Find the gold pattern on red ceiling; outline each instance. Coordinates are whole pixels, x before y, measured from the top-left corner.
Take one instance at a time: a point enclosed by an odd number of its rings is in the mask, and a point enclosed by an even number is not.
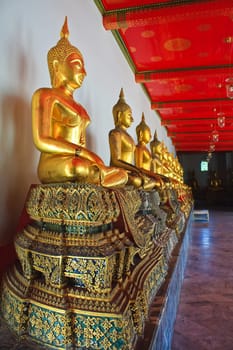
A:
[[[103,25],[106,30],[111,30],[135,75],[135,81],[141,84],[151,102],[151,106],[159,115],[162,123],[167,129],[177,151],[201,151],[208,152],[210,148],[219,151],[233,151],[233,100],[227,94],[227,85],[233,97],[233,83],[226,85],[226,79],[233,77],[233,0],[156,0],[94,0],[103,15]],[[218,137],[213,140],[213,135],[217,131]]]

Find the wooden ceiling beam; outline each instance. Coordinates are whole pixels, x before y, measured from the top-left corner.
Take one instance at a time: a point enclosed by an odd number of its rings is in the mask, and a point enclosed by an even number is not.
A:
[[[216,1],[210,0],[208,1],[203,1],[193,2],[194,1],[179,2],[175,1],[173,6],[171,2],[162,4],[142,5],[140,7],[124,8],[112,11],[107,11],[103,13],[103,25],[106,30],[116,30],[142,26],[147,25],[158,25],[166,23],[176,23],[189,20],[190,21],[196,19],[213,17],[217,15],[228,16],[233,15],[232,0]]]
[[[179,114],[161,116],[161,113],[160,116],[161,120],[161,124],[165,126],[173,125],[186,124],[186,125],[198,123],[208,124],[212,122],[217,121],[217,117],[216,113],[211,115],[211,116],[207,114],[206,115],[191,113],[190,114],[178,115]],[[233,111],[231,115],[225,113],[225,121],[229,123],[233,123]]]
[[[194,126],[196,125],[205,127],[213,124],[217,126],[217,115],[216,117],[208,118],[203,117],[203,118],[198,117],[196,118],[190,118],[190,115],[189,118],[186,117],[178,119],[175,118],[171,119],[165,119],[161,120],[161,125],[164,126],[168,127],[170,129],[174,127],[175,128],[190,126]],[[227,117],[229,116],[225,117],[225,126],[226,124],[229,128],[233,128],[233,117]]]
[[[199,147],[190,145],[177,145],[179,146],[175,146],[176,152],[209,152],[215,151],[213,152],[220,151],[228,152],[230,151],[228,146],[223,145],[219,145],[215,147],[212,151],[211,150],[209,145],[200,145]],[[233,145],[231,145],[231,150],[233,150]]]
[[[208,132],[209,134],[216,130],[219,134],[220,135],[228,133],[231,133],[232,138],[233,136],[233,126],[229,128],[230,127],[219,128],[219,127],[215,125],[211,126],[204,126],[192,125],[194,126],[184,127],[173,127],[171,128],[167,127],[168,132],[168,136],[179,135],[179,134],[183,135],[187,133],[187,134],[192,133],[192,134],[195,133]]]
[[[193,79],[197,78],[197,80],[200,76],[213,76],[220,77],[224,75],[225,77],[229,76],[229,69],[233,68],[233,64],[223,64],[225,65],[205,66],[184,67],[173,69],[168,69],[149,71],[135,72],[135,81],[138,83],[145,83],[152,82],[160,80],[179,79],[183,79],[185,73],[185,78]],[[219,82],[223,84],[225,79],[224,80]]]
[[[178,111],[183,112],[188,108],[193,110],[197,109],[196,110],[204,108],[208,108],[210,110],[217,107],[218,107],[220,104],[222,108],[229,105],[232,109],[233,110],[232,100],[228,99],[230,98],[224,97],[226,98],[216,98],[197,100],[192,100],[170,101],[165,101],[161,102],[159,101],[153,102],[152,100],[151,107],[154,110],[162,111],[168,109],[174,109]]]
[[[207,132],[199,132],[195,133],[186,133],[180,134],[174,133],[169,135],[173,142],[186,142],[195,143],[210,142],[214,142],[212,134]],[[223,134],[219,134],[218,137],[218,142],[221,143],[233,143],[233,133],[232,133],[228,135],[225,133]]]

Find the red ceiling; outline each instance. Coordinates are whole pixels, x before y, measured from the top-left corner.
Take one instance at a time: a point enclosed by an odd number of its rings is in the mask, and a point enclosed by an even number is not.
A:
[[[143,85],[145,91],[151,102],[151,108],[157,111],[161,119],[161,124],[166,127],[177,151],[200,151],[207,152],[211,149],[217,151],[233,151],[233,101],[227,97],[225,80],[229,77],[233,77],[233,0],[204,0],[200,1],[192,0],[176,0],[172,1],[164,0],[94,0],[103,15],[103,25],[106,30],[111,30],[126,58],[135,74],[135,81]],[[218,113],[222,113],[225,118],[225,127],[220,127],[217,120]],[[213,133],[217,133],[217,138],[213,136]]]

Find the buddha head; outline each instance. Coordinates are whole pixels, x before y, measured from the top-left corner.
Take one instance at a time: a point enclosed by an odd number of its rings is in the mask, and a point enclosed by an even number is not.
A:
[[[130,126],[134,120],[133,120],[131,107],[126,103],[124,95],[123,88],[121,88],[119,97],[118,101],[113,107],[112,111],[114,119],[115,126],[118,127],[122,127],[126,129],[126,128],[130,127]]]
[[[136,131],[137,137],[139,143],[142,142],[146,144],[151,140],[151,132],[149,127],[145,122],[145,117],[143,112],[140,124],[136,127]]]
[[[159,141],[157,136],[157,132],[155,130],[154,135],[154,136],[151,142],[150,141],[150,145],[152,156],[160,155],[162,151],[162,145],[160,141]]]
[[[80,51],[68,41],[69,33],[67,21],[67,17],[65,17],[65,21],[61,30],[60,37],[61,37],[57,44],[48,51],[47,58],[49,71],[50,75],[51,83],[53,87],[57,87],[63,83],[68,81],[71,85],[73,84],[75,89],[81,85],[83,80],[86,74],[84,67],[84,62],[83,57]]]

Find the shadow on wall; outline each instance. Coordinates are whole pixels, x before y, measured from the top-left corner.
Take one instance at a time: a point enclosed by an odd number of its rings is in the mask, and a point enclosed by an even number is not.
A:
[[[27,74],[26,75],[27,57],[22,53],[18,53],[18,57],[14,56],[14,65],[17,69],[16,76],[14,76],[15,88],[16,93],[2,95],[0,99],[0,147],[1,151],[0,156],[0,191],[1,195],[0,200],[0,246],[6,245],[12,241],[15,234],[19,218],[23,209],[25,199],[32,181],[32,174],[37,172],[34,168],[35,149],[32,138],[31,115],[31,101],[25,100],[25,90]],[[15,72],[8,72],[10,80]],[[10,61],[9,68],[12,63],[12,56]]]
[[[0,176],[1,180],[0,189],[1,187],[1,197],[0,240],[0,245],[6,244],[12,241],[24,203],[27,193],[29,189],[31,172],[30,169],[33,163],[33,146],[31,134],[31,110],[27,103],[19,97],[15,96],[5,96],[1,102],[1,114],[2,116],[0,136],[1,160]]]

